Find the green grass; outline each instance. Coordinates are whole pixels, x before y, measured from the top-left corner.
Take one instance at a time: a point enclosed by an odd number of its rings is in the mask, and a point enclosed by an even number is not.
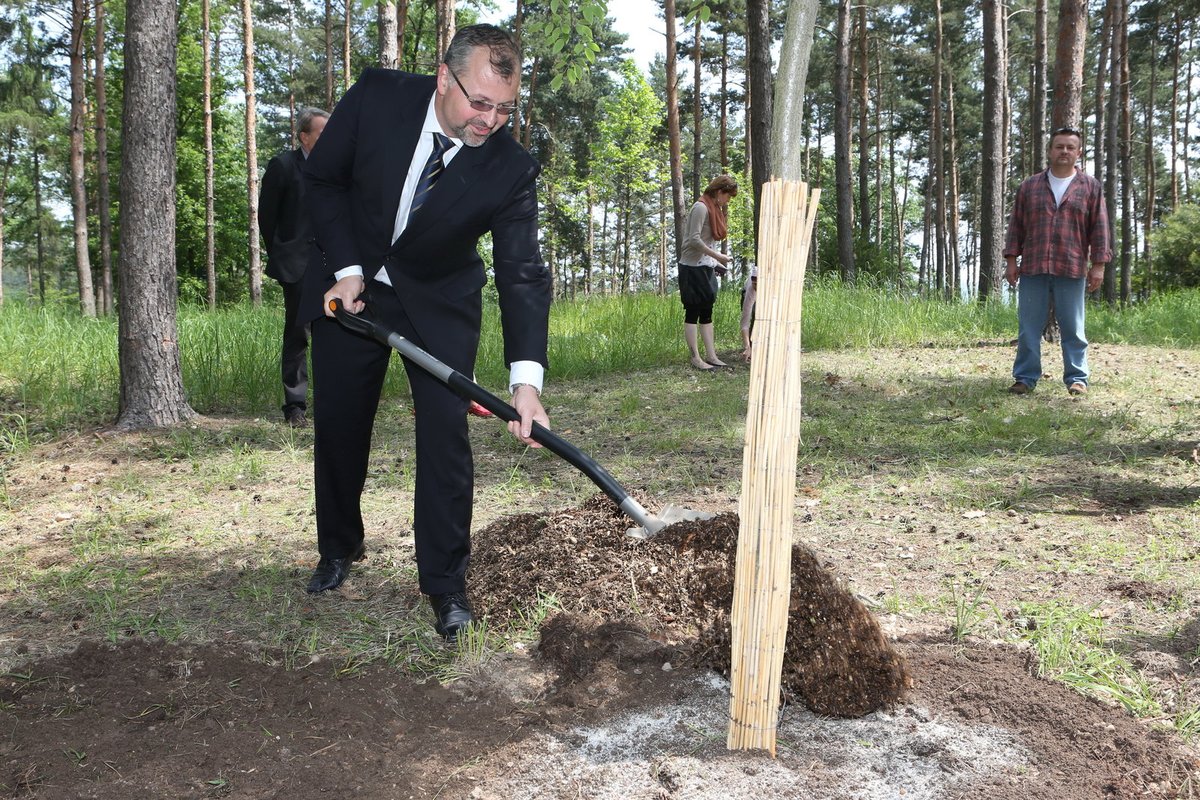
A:
[[[31,438],[115,418],[119,387],[116,318],[83,319],[72,309],[59,306],[42,308],[10,303],[0,307],[0,452],[26,446]],[[802,336],[806,351],[952,344],[1011,338],[1016,334],[1015,308],[1002,300],[985,304],[915,299],[881,287],[846,288],[834,282],[818,282],[806,289]],[[178,325],[184,386],[191,406],[204,414],[271,415],[279,404],[278,352],[282,310],[277,303],[257,309],[245,304],[212,311],[189,306],[179,309]],[[589,296],[555,303],[551,313],[549,353],[552,381],[626,373],[682,362],[682,308],[676,295],[641,294],[614,296]],[[1122,311],[1094,305],[1089,311],[1088,333],[1091,341],[1192,347],[1200,342],[1200,291],[1165,295]],[[486,387],[502,387],[506,380],[498,311],[494,305],[486,307],[476,376]],[[720,293],[714,316],[720,350],[740,350],[738,287],[732,285]],[[402,398],[407,391],[403,370],[393,369],[385,393]]]
[[[1038,656],[1039,674],[1062,681],[1087,694],[1118,703],[1137,716],[1159,716],[1162,712],[1161,706],[1149,685],[1128,660],[1113,647],[1103,618],[1095,610],[1054,601],[1045,603],[1022,604],[1021,613],[1030,622],[1023,638],[1031,644]]]

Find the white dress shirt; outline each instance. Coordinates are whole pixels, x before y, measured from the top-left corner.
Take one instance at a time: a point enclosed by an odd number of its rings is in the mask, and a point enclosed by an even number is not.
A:
[[[433,151],[433,133],[444,133],[437,119],[434,107],[435,94],[430,99],[421,131],[409,167],[395,218],[392,242],[396,241],[406,228],[413,198],[426,162]],[[514,361],[510,366],[509,391],[519,384],[531,384],[540,394],[544,381],[544,368],[537,361]],[[447,167],[463,145],[462,140],[450,137],[452,145],[442,154],[443,166]],[[335,281],[351,275],[364,276],[362,265],[352,265],[334,272]],[[373,278],[390,286],[392,282],[382,264]]]

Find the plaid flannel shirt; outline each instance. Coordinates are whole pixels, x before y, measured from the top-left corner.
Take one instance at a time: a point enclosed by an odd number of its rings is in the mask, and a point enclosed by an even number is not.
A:
[[[1019,186],[1010,218],[1003,253],[1005,257],[1020,256],[1019,275],[1049,274],[1066,278],[1079,278],[1086,275],[1090,263],[1108,263],[1112,257],[1110,227],[1101,185],[1099,181],[1076,168],[1076,175],[1067,188],[1061,203],[1056,205],[1048,178],[1049,169],[1028,178]]]

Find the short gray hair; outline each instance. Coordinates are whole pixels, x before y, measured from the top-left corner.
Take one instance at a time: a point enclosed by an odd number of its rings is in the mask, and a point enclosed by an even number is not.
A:
[[[475,48],[486,47],[490,50],[490,65],[495,73],[507,80],[520,68],[520,57],[515,41],[510,33],[496,26],[489,24],[477,24],[460,28],[456,33],[447,49],[443,61],[455,72],[463,71]]]
[[[299,114],[297,124],[297,129],[298,133],[307,133],[311,132],[312,122],[316,117],[327,118],[330,116],[328,112],[316,107],[304,107]]]

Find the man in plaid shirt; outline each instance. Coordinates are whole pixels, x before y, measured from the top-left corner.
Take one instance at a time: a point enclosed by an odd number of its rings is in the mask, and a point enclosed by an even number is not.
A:
[[[1085,294],[1097,290],[1103,281],[1106,264],[1111,260],[1111,234],[1101,183],[1075,166],[1082,153],[1082,136],[1077,130],[1061,127],[1051,135],[1049,147],[1050,167],[1024,180],[1018,189],[1008,227],[1004,250],[1007,282],[1018,289],[1018,343],[1010,392],[1023,395],[1033,390],[1041,376],[1041,335],[1047,320],[1052,296],[1060,330],[1064,366],[1063,380],[1071,395],[1087,394],[1089,373],[1086,360],[1085,315]]]

